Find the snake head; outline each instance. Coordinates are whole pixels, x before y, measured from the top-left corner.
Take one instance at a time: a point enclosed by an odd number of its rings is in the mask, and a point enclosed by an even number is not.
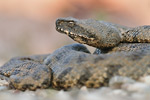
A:
[[[118,33],[118,29],[117,31],[116,28],[110,26],[106,23],[101,22],[93,19],[88,19],[80,20],[70,17],[67,18],[60,18],[56,20],[56,30],[61,33],[63,33],[67,35],[74,40],[80,43],[89,45],[95,47],[102,49],[100,48],[108,48],[116,46],[120,41],[120,37]]]

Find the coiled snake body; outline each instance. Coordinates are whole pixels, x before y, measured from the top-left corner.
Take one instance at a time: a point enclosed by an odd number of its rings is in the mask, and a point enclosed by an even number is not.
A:
[[[62,33],[66,34],[74,40],[82,44],[73,44],[62,47],[58,49],[54,52],[52,54],[31,56],[25,57],[21,57],[13,58],[1,67],[0,68],[0,78],[8,81],[10,87],[22,90],[31,89],[29,90],[34,90],[38,88],[45,88],[52,87],[56,89],[64,89],[66,90],[70,88],[76,87],[80,87],[85,86],[91,88],[97,88],[103,86],[107,86],[110,78],[115,75],[124,76],[130,77],[137,80],[143,76],[150,75],[150,43],[149,45],[150,39],[150,26],[142,26],[134,28],[130,28],[123,26],[102,21],[97,21],[92,19],[80,20],[73,18],[61,18],[56,21],[56,30]],[[83,44],[86,44],[98,48],[93,55]]]

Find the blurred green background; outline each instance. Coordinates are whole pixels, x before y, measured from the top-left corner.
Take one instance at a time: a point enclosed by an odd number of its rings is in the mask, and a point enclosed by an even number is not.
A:
[[[100,20],[104,20],[116,23],[133,27],[146,24],[150,24],[150,0],[0,0],[0,65],[1,65],[6,62],[6,61],[12,57],[17,56],[29,55],[38,54],[42,54],[51,53],[58,48],[64,45],[74,43],[76,43],[68,37],[55,31],[55,20],[60,17],[66,17],[71,16],[73,17],[82,19],[83,18],[92,18]]]

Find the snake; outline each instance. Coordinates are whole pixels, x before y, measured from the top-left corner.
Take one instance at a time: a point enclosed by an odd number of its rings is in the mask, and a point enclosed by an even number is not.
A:
[[[50,87],[59,90],[63,89],[64,90],[68,90],[74,88],[80,88],[85,85],[88,88],[98,88],[104,86],[108,86],[109,80],[114,76],[123,76],[132,78],[139,81],[139,78],[145,76],[150,75],[150,31],[150,26],[146,25],[133,28],[112,23],[104,21],[100,21],[93,19],[78,19],[70,17],[66,18],[58,18],[56,21],[56,30],[61,33],[65,34],[71,38],[78,43],[66,45],[57,49],[53,53],[44,55],[37,55],[20,57],[16,57],[11,59],[2,66],[0,68],[0,78],[9,81],[9,87],[15,89],[24,90],[28,89],[31,90],[35,90],[39,88],[48,88]],[[90,52],[85,45],[82,44],[86,44],[93,47],[97,48],[94,53]]]

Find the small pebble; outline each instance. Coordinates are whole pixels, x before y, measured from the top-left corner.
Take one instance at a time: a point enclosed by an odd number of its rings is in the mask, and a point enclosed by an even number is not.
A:
[[[115,76],[111,78],[109,82],[109,86],[113,89],[120,89],[122,85],[122,84],[127,83],[135,83],[136,81],[130,78],[121,76]]]
[[[5,80],[1,80],[0,78],[0,86],[8,86],[10,84]]]
[[[83,86],[83,88],[82,86],[80,90],[86,92],[88,92],[88,90],[86,86]]]
[[[57,93],[53,99],[54,100],[73,100],[68,93],[63,91],[62,89],[61,91]]]
[[[150,76],[143,76],[145,77],[141,77],[140,80],[142,82],[147,83],[145,84],[150,84]]]

